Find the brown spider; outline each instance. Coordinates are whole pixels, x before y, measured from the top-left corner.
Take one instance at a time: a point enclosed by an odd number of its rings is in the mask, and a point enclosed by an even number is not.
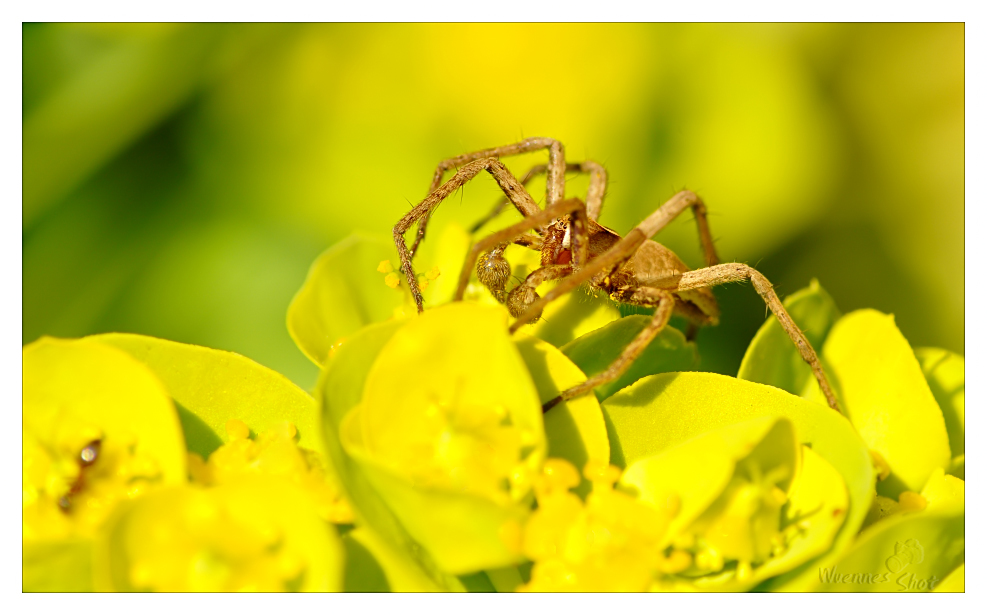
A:
[[[546,304],[585,283],[608,294],[614,301],[655,308],[653,319],[606,370],[565,391],[545,405],[546,410],[561,401],[577,397],[620,377],[667,323],[673,312],[686,317],[693,326],[716,325],[720,310],[709,287],[729,282],[750,280],[812,370],[831,408],[840,410],[815,351],[785,309],[766,277],[744,263],[718,263],[702,200],[688,189],[677,193],[624,237],[597,223],[605,194],[606,174],[601,165],[591,161],[566,165],[563,144],[553,139],[535,137],[510,145],[470,153],[442,161],[435,170],[428,196],[403,217],[392,230],[404,273],[420,314],[423,309],[423,300],[411,261],[425,234],[430,215],[439,203],[483,170],[489,172],[524,219],[477,242],[466,256],[454,300],[462,300],[474,263],[478,278],[516,318],[510,332],[539,317]],[[694,212],[707,266],[691,271],[671,250],[649,239],[688,207]],[[512,269],[502,254],[509,242],[540,251],[542,264],[509,292],[505,289]],[[519,182],[497,158],[540,150],[549,149],[549,164],[535,166]],[[585,203],[578,198],[564,199],[565,171],[589,172],[590,182]],[[546,172],[546,207],[541,210],[523,186],[540,172]],[[541,282],[555,279],[562,280],[542,298],[534,291]],[[418,226],[415,242],[409,251],[403,236],[416,221]],[[475,227],[474,231],[498,213],[505,203],[501,203]],[[441,183],[446,171],[459,169],[449,181]]]

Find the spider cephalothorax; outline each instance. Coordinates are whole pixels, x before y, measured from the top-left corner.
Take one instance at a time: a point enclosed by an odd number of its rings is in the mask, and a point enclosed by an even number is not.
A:
[[[427,197],[400,220],[392,230],[403,269],[420,313],[424,304],[412,264],[415,251],[424,238],[431,213],[440,202],[482,171],[489,172],[524,219],[477,242],[468,254],[459,278],[456,300],[462,299],[475,262],[477,277],[517,320],[510,327],[511,332],[539,317],[546,304],[583,284],[607,293],[615,301],[655,308],[653,319],[605,371],[564,392],[546,406],[590,392],[595,387],[618,378],[666,324],[673,312],[687,318],[693,327],[717,324],[720,311],[710,287],[727,282],[750,280],[810,366],[831,408],[839,409],[815,351],[784,308],[766,277],[744,263],[719,263],[707,222],[705,205],[697,195],[687,190],[677,193],[624,237],[597,222],[605,196],[606,172],[596,162],[565,163],[563,144],[551,138],[530,138],[515,144],[470,153],[443,161],[437,168]],[[671,250],[649,239],[687,208],[694,212],[707,267],[691,271]],[[540,252],[540,266],[508,291],[511,268],[503,253],[511,242]],[[535,166],[518,182],[498,157],[548,149],[549,164]],[[577,198],[565,199],[565,171],[589,173],[590,183],[585,202]],[[540,209],[525,188],[526,182],[539,173],[546,173],[546,208]],[[415,241],[409,251],[403,236],[416,221],[418,225]],[[534,290],[548,279],[560,282],[541,298]],[[504,208],[502,202],[473,229],[477,230]],[[449,181],[441,183],[446,170],[459,169]]]

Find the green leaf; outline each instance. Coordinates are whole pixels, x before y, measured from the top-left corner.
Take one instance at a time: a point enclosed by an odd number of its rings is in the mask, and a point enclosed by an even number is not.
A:
[[[331,348],[341,340],[371,323],[384,321],[398,315],[403,315],[407,292],[404,285],[396,289],[388,287],[384,281],[384,274],[377,270],[382,261],[390,261],[396,269],[396,250],[393,244],[383,239],[359,234],[354,234],[323,252],[314,262],[302,287],[294,297],[288,309],[287,324],[290,335],[306,356],[319,366],[325,365]]]
[[[946,472],[965,481],[965,455],[961,455],[952,459],[948,468]]]
[[[943,416],[911,348],[896,326],[893,317],[873,310],[860,310],[844,316],[833,328],[823,348],[823,354],[832,370],[835,385],[840,392],[845,413],[869,448],[879,453],[891,467],[891,476],[877,484],[878,493],[895,499],[904,490],[919,492],[936,468],[946,468],[950,461],[949,443]]]
[[[777,387],[796,395],[801,395],[807,387],[819,388],[811,369],[802,358],[797,348],[775,317],[771,315],[760,328],[746,351],[737,378]],[[784,306],[814,348],[819,351],[833,326],[841,315],[834,301],[814,278],[808,287],[795,292],[784,300]]]
[[[954,510],[894,515],[866,529],[842,557],[819,568],[813,591],[842,592],[911,592],[932,590],[952,571],[965,560],[964,512]]]
[[[595,397],[585,395],[558,404],[544,414],[545,431],[548,441],[548,456],[564,458],[572,463],[577,469],[582,470],[590,460],[608,463],[610,458],[610,448],[601,408]],[[549,343],[533,337],[514,339],[533,380],[542,404],[558,396],[562,391],[585,381],[586,377],[565,355]],[[574,492],[584,497],[590,492],[591,484],[585,477],[581,477],[581,482]]]
[[[112,333],[88,338],[123,350],[148,367],[164,384],[172,398],[179,404],[188,449],[206,457],[222,443],[228,440],[225,427],[227,420],[240,419],[258,434],[282,421],[288,421],[295,425],[299,435],[299,445],[315,451],[325,458],[325,449],[320,432],[314,399],[282,375],[238,354],[139,335]]]
[[[588,292],[581,287],[548,304],[540,318],[529,326],[522,327],[522,331],[527,331],[559,348],[583,336],[620,319],[620,310],[605,294]],[[551,281],[539,286],[539,295],[543,295],[556,285],[557,281]]]
[[[594,392],[601,401],[606,399],[618,391],[645,376],[659,373],[688,370],[696,367],[698,359],[695,343],[687,342],[682,332],[670,327],[662,330],[622,376],[615,381],[597,387]],[[633,315],[622,318],[574,340],[561,348],[562,352],[589,376],[602,372],[623,352],[626,347],[651,320],[651,316]]]
[[[868,513],[873,492],[874,474],[871,459],[866,446],[848,421],[830,408],[796,397],[777,388],[715,374],[689,372],[662,374],[645,377],[611,397],[602,403],[610,438],[612,463],[624,468],[638,459],[659,453],[677,444],[716,428],[764,416],[784,416],[795,425],[800,442],[809,446],[841,475],[848,491],[849,505],[846,520],[833,542],[831,552],[839,553],[851,540]],[[814,573],[807,564],[770,582],[779,584],[789,583],[791,587],[801,587]]]
[[[359,527],[342,536],[342,543],[345,550],[345,563],[343,591],[348,592],[387,592],[391,590],[386,573],[381,563],[377,560],[372,552],[360,538],[366,532],[358,534]]]
[[[956,458],[965,455],[965,362],[963,356],[939,348],[916,348],[915,354],[937,403],[941,410],[945,421],[952,457]]]
[[[458,577],[468,592],[473,593],[496,593],[496,589],[485,572],[480,571],[466,575],[461,575]]]
[[[505,593],[514,592],[521,585],[526,582],[522,577],[519,567],[505,567],[507,568],[490,569],[485,572],[491,583],[498,592]]]

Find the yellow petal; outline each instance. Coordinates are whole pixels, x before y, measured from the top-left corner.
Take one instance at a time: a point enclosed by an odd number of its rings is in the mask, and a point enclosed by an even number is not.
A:
[[[894,323],[894,317],[872,310],[859,310],[845,316],[834,325],[823,349],[823,355],[832,369],[844,406],[844,411],[866,443],[886,460],[891,470],[891,476],[878,484],[878,492],[894,498],[903,490],[920,491],[935,468],[946,468],[950,461],[950,448],[944,419],[913,351]]]

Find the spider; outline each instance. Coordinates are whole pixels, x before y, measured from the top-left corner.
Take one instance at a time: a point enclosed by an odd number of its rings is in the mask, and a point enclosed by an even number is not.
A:
[[[455,300],[462,300],[475,262],[478,278],[516,319],[510,326],[510,333],[539,317],[546,304],[584,284],[607,293],[614,301],[655,309],[651,321],[627,346],[607,369],[568,389],[544,405],[546,411],[559,402],[583,395],[620,377],[676,313],[686,318],[693,327],[718,324],[719,308],[710,288],[718,284],[749,280],[808,363],[829,405],[839,413],[838,404],[813,348],[783,306],[768,279],[744,263],[719,263],[706,217],[705,204],[693,191],[681,190],[623,237],[598,223],[608,177],[602,166],[592,161],[566,164],[562,142],[537,136],[509,145],[472,152],[442,161],[435,170],[427,196],[393,226],[393,234],[401,264],[419,313],[423,311],[423,300],[411,260],[425,236],[430,216],[439,203],[484,170],[491,174],[507,198],[474,227],[474,232],[495,216],[508,201],[525,217],[522,221],[494,233],[475,243],[468,253],[459,277]],[[693,210],[707,267],[691,271],[671,250],[649,239],[687,209]],[[510,242],[541,252],[540,266],[508,292],[506,288],[512,270],[503,253]],[[548,165],[536,165],[518,181],[498,158],[548,149]],[[565,171],[589,173],[590,181],[585,202],[577,198],[565,199]],[[524,187],[531,178],[543,172],[546,176],[546,206],[541,210]],[[541,298],[535,291],[538,285],[549,280],[561,281]],[[410,250],[405,241],[405,233],[417,222],[416,238]],[[442,183],[445,172],[458,169],[453,177]]]

